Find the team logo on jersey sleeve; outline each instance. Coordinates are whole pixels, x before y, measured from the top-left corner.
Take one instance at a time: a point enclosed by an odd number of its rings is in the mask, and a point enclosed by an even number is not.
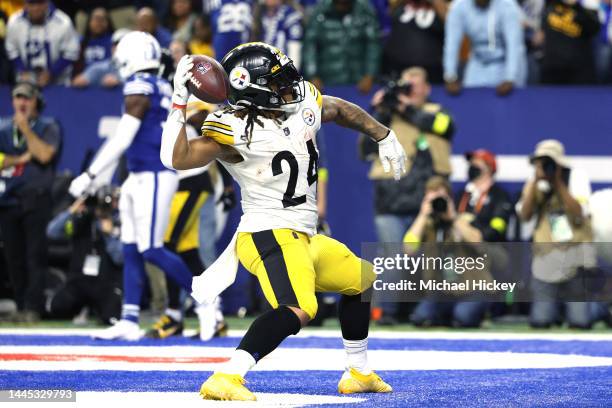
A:
[[[248,71],[243,67],[234,67],[231,71],[229,76],[232,87],[238,90],[242,90],[248,87],[250,83],[250,75]]]
[[[302,116],[305,123],[309,126],[314,126],[315,122],[315,115],[312,109],[308,108],[304,108],[302,112]]]

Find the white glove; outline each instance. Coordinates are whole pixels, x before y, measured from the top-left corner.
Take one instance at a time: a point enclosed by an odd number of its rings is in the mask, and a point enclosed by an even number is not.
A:
[[[186,85],[192,75],[190,71],[194,64],[191,55],[185,55],[179,60],[173,80],[174,90],[172,98],[172,103],[180,105],[186,105],[190,94]]]
[[[93,180],[89,173],[84,172],[72,181],[69,188],[69,192],[73,197],[78,198],[82,196],[85,193],[92,188],[93,184]]]
[[[406,171],[407,165],[407,159],[405,151],[401,144],[399,142],[393,130],[390,130],[389,134],[383,139],[378,142],[379,155],[384,171],[389,172],[393,168],[395,180],[399,180]]]

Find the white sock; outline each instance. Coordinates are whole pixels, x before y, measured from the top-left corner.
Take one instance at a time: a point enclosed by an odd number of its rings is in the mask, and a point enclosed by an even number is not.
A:
[[[164,313],[173,319],[178,322],[181,322],[182,320],[182,313],[180,310],[174,309],[166,308]]]
[[[235,349],[229,361],[225,363],[217,370],[215,370],[215,373],[233,374],[237,374],[244,378],[246,374],[251,368],[255,366],[256,362],[252,355],[246,351],[239,349]]]
[[[349,340],[343,339],[344,348],[346,352],[347,361],[346,366],[347,369],[354,368],[361,373],[366,375],[371,373],[368,363],[367,358],[367,350],[368,338],[361,340]]]

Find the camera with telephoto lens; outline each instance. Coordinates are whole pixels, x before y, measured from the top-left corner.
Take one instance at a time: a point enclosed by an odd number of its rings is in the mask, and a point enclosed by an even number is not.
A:
[[[431,203],[432,211],[434,215],[438,216],[442,215],[446,213],[448,209],[448,200],[444,197],[438,197],[434,199],[433,199]]]
[[[412,84],[409,82],[399,80],[397,81],[389,81],[384,88],[384,96],[381,105],[387,108],[392,109],[397,105],[398,101],[398,95],[402,94],[407,95],[411,94],[412,88]]]
[[[112,186],[102,186],[95,195],[91,195],[85,200],[85,204],[89,212],[95,213],[102,218],[111,216],[115,208],[114,207],[116,197],[116,193]]]
[[[557,164],[552,158],[548,157],[543,157],[541,163],[543,171],[546,177],[550,179],[554,177],[556,173],[557,169]]]

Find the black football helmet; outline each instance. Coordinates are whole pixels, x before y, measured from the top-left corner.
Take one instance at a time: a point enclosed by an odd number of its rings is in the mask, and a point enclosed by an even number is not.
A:
[[[275,47],[262,42],[253,42],[240,45],[229,52],[220,63],[228,74],[230,85],[229,103],[234,106],[254,106],[261,109],[278,110],[290,112],[294,111],[299,103],[303,101],[305,96],[305,87],[303,79],[293,64],[292,60]]]

